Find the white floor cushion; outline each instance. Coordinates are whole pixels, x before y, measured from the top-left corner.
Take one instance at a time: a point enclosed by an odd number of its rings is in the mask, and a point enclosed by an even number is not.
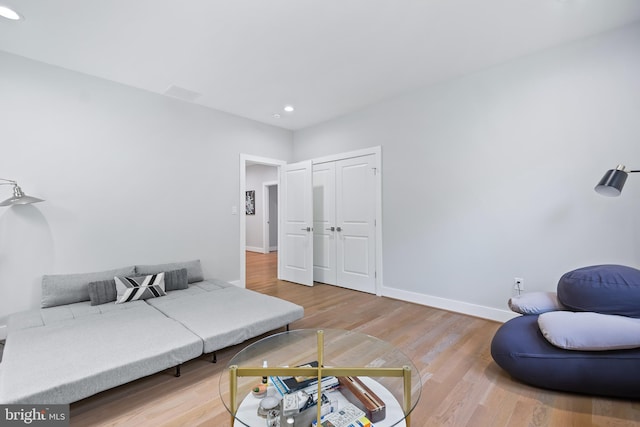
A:
[[[538,325],[544,337],[552,344],[558,347],[569,350],[598,351],[628,349],[640,347],[640,319],[614,315],[609,315],[590,312],[578,312],[560,311],[541,314],[538,319]]]

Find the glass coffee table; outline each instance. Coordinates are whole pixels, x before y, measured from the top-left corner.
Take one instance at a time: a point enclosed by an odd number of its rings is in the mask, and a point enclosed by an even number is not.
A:
[[[410,426],[410,414],[419,400],[422,386],[419,373],[409,358],[389,343],[368,335],[352,331],[328,329],[304,329],[284,332],[267,337],[248,346],[235,355],[227,365],[227,372],[221,375],[219,387],[221,399],[231,415],[232,427],[246,426],[251,427],[279,426],[284,427],[310,427],[318,418],[320,411],[317,404],[306,413],[311,415],[311,421],[298,415],[286,417],[285,408],[290,407],[281,399],[288,396],[286,386],[284,390],[282,379],[295,378],[299,380],[306,377],[312,383],[306,390],[315,390],[315,397],[318,390],[312,378],[322,378],[322,384],[329,377],[339,378],[342,386],[321,392],[329,403],[321,409],[326,410],[329,405],[335,411],[347,410],[351,403],[361,403],[345,387],[343,380],[347,378],[357,381],[355,387],[363,403],[373,395],[375,401],[383,403],[384,411],[378,412],[377,421],[371,422],[375,427]],[[269,414],[269,422],[264,413],[264,397],[271,397],[281,401],[276,413]],[[258,396],[252,392],[264,376],[269,378],[266,392]],[[273,421],[277,414],[279,421]],[[367,410],[365,404],[360,409]]]

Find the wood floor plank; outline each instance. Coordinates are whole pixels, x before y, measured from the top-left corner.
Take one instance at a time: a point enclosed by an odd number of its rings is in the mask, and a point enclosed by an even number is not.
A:
[[[490,356],[490,341],[500,324],[494,322],[414,304],[322,284],[309,287],[277,280],[276,253],[262,254],[247,252],[247,288],[288,300],[306,307],[304,318],[291,324],[291,329],[314,328],[331,328],[355,330],[390,342],[412,359],[423,381],[421,399],[412,415],[412,427],[458,426],[477,427],[563,427],[572,426],[625,427],[640,426],[640,403],[628,400],[586,396],[537,389],[515,381],[495,364]],[[206,356],[184,363],[181,378],[175,378],[170,370],[109,390],[71,405],[71,426],[88,426],[190,426],[230,427],[229,415],[219,396],[218,385],[225,366],[233,355],[249,344],[244,343],[217,352],[218,360],[215,364]]]

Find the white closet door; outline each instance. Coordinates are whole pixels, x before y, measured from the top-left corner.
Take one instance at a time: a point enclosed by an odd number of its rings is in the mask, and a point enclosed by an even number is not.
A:
[[[336,162],[336,197],[337,285],[369,293],[375,293],[375,184],[374,155],[365,156],[342,160]]]
[[[336,269],[336,221],[335,202],[336,198],[335,189],[335,161],[313,165],[313,181],[314,249],[313,253],[314,261],[314,281],[335,285],[337,276]]]
[[[297,163],[281,166],[280,186],[281,190],[281,221],[279,245],[280,279],[311,286],[313,285],[313,231],[312,166],[311,161]]]

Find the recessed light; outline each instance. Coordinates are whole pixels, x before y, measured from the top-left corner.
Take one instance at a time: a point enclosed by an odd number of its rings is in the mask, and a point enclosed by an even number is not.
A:
[[[284,111],[290,113],[294,111],[294,107],[291,105],[287,105],[285,106],[284,107]]]
[[[10,8],[9,7],[0,5],[0,16],[10,20],[14,20],[14,21],[23,19],[22,16]]]
[[[271,116],[276,119],[282,118],[281,117],[281,115],[277,113],[276,113]]]

